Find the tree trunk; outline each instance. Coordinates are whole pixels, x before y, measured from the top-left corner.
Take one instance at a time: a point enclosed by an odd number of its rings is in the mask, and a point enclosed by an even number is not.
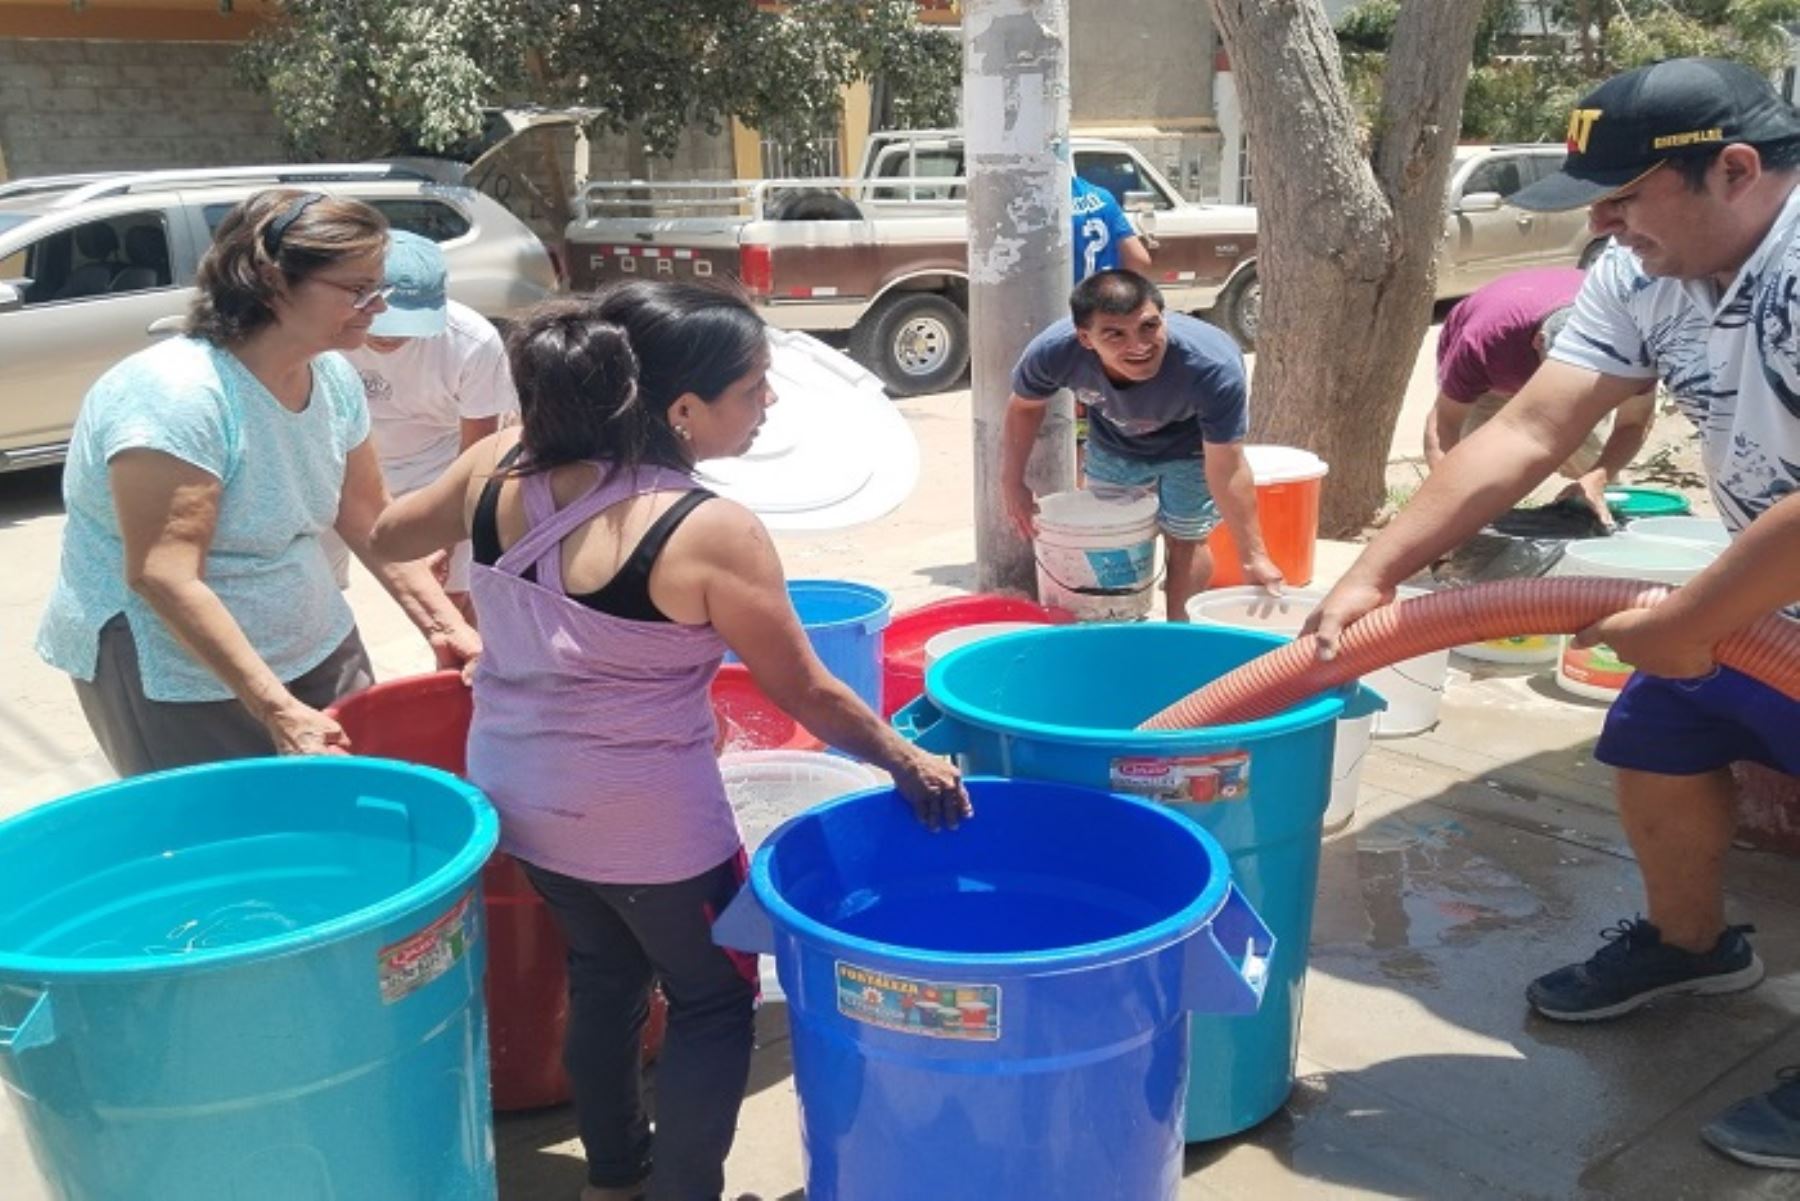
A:
[[[1252,395],[1252,438],[1306,448],[1331,463],[1321,516],[1321,534],[1344,537],[1364,528],[1384,501],[1387,453],[1411,368],[1429,322],[1447,179],[1482,0],[1407,0],[1401,5],[1387,62],[1381,106],[1367,152],[1344,84],[1338,47],[1320,0],[1212,0],[1216,22],[1229,54],[1245,120],[1258,196],[1258,264],[1263,303]]]

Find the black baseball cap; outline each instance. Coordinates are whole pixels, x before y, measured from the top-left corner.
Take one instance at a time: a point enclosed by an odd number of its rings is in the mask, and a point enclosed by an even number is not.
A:
[[[1760,145],[1800,138],[1800,115],[1758,72],[1737,62],[1685,57],[1637,68],[1612,77],[1579,101],[1569,120],[1566,160],[1559,171],[1510,195],[1508,203],[1530,211],[1562,211],[1586,206],[1631,183],[1670,159],[1709,152],[1733,143]]]

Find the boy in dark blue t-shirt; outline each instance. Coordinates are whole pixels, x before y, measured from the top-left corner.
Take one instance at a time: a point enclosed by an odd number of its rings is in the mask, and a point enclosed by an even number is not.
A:
[[[1222,517],[1239,547],[1246,580],[1277,589],[1283,579],[1266,552],[1257,516],[1254,483],[1242,446],[1247,426],[1246,380],[1240,350],[1224,332],[1185,314],[1165,314],[1161,292],[1144,276],[1112,269],[1088,277],[1070,295],[1071,318],[1050,327],[1033,340],[1015,368],[1002,439],[1002,485],[1009,514],[1024,538],[1033,538],[1036,501],[1024,479],[1025,466],[1051,396],[1066,386],[1088,410],[1089,436],[1085,467],[1089,489],[1102,496],[1155,490],[1166,553],[1165,594],[1169,621],[1186,621],[1186,601],[1209,582],[1213,564],[1205,540]]]

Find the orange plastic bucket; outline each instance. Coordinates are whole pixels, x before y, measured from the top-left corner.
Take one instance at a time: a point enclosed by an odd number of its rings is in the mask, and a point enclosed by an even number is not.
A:
[[[1245,448],[1255,480],[1259,520],[1268,552],[1288,584],[1301,588],[1312,581],[1322,487],[1329,465],[1310,452],[1292,447],[1253,445]],[[1213,555],[1214,568],[1209,587],[1229,587],[1247,583],[1241,570],[1237,545],[1223,522],[1212,531],[1207,544]]]
[[[489,938],[486,984],[493,1106],[504,1112],[566,1103],[572,1093],[560,1059],[568,1020],[566,945],[546,905],[514,858],[497,852],[482,872],[484,907]],[[330,711],[348,733],[355,754],[391,758],[465,775],[467,735],[472,714],[472,694],[455,671],[390,680],[344,698]],[[666,1018],[664,1000],[659,992],[652,994],[650,1016],[643,1035],[643,1054],[647,1062],[660,1050]]]

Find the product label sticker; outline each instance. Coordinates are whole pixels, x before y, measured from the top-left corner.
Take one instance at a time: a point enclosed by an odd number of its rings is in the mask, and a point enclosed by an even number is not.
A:
[[[997,1041],[1000,1036],[1001,987],[988,984],[949,984],[900,977],[839,961],[835,962],[838,1012],[855,1021],[903,1033],[933,1038],[966,1041]]]
[[[1250,796],[1250,756],[1247,751],[1234,750],[1207,754],[1168,756],[1130,756],[1112,759],[1110,767],[1110,784],[1114,791],[1147,797],[1166,802],[1207,803],[1244,801]]]
[[[377,956],[380,993],[384,1004],[395,1003],[449,972],[468,952],[478,935],[477,915],[472,904],[473,891],[462,897],[452,908],[421,931],[380,949]]]
[[[1636,669],[1623,661],[1611,647],[1601,642],[1586,648],[1569,647],[1564,650],[1562,660],[1563,674],[1573,681],[1614,689],[1621,689]]]

